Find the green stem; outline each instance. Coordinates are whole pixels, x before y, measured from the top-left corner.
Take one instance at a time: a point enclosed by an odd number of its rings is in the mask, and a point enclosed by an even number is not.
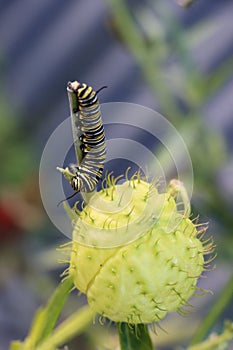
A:
[[[22,342],[15,341],[11,343],[10,350],[16,350],[20,349],[25,350],[30,350],[35,349],[37,345],[42,343],[46,339],[49,337],[52,331],[63,308],[65,302],[73,285],[73,279],[69,277],[59,284],[49,301],[45,307],[39,309],[36,313],[30,330],[25,342],[21,343]]]
[[[120,342],[121,350],[152,350],[154,349],[152,343],[148,330],[147,325],[144,324],[130,325],[127,323],[118,323],[117,328],[118,326],[118,333]]]
[[[51,350],[63,345],[73,338],[79,334],[90,324],[96,314],[88,306],[84,306],[72,315],[66,320],[57,327],[54,331],[49,338],[48,338],[41,344],[39,346],[36,350]]]
[[[164,78],[163,73],[160,68],[165,57],[157,52],[156,58],[154,54],[154,49],[150,50],[144,40],[144,39],[137,30],[134,24],[133,19],[129,12],[124,0],[107,0],[111,6],[111,10],[113,11],[114,19],[117,29],[122,39],[134,56],[147,81],[155,95],[161,106],[161,109],[167,113],[170,120],[176,121],[180,116],[180,111],[172,94],[169,90],[164,82]]]
[[[233,336],[233,323],[226,323],[225,328],[222,334],[218,335],[211,336],[211,337],[202,343],[195,345],[189,347],[188,350],[203,350],[226,349],[230,349],[228,348],[227,347],[227,343],[232,340]]]
[[[202,323],[196,332],[192,339],[191,344],[192,345],[200,342],[208,332],[218,318],[226,307],[229,304],[233,297],[233,274],[230,279],[222,291],[219,297],[216,301],[210,312],[208,314],[204,319]]]
[[[43,332],[41,336],[41,340],[45,339],[52,331],[63,308],[65,302],[73,286],[73,278],[69,277],[67,278],[62,282],[61,282],[50,299],[46,307],[47,315],[46,324],[44,328]]]

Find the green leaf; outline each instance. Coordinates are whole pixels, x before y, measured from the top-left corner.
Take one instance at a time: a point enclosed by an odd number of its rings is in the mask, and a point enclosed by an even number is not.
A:
[[[29,350],[36,349],[36,346],[46,339],[50,335],[63,308],[66,299],[70,291],[73,286],[73,281],[70,277],[65,280],[59,285],[50,299],[48,303],[45,308],[40,308],[36,313],[30,330],[28,335],[24,343],[17,342],[13,341],[9,350]]]
[[[24,350],[30,350],[34,349],[36,345],[40,339],[41,335],[43,331],[46,319],[47,313],[46,315],[45,309],[41,308],[36,312],[28,337],[26,339],[22,348]]]
[[[206,95],[202,97],[206,98],[212,96],[215,94],[217,90],[220,90],[227,81],[231,75],[232,74],[233,66],[233,61],[231,56],[230,58],[225,60],[208,78],[205,85],[206,91]]]
[[[46,319],[44,325],[43,330],[40,337],[40,342],[50,335],[53,329],[62,310],[65,302],[69,293],[73,286],[73,281],[71,278],[67,278],[62,282],[60,284],[55,291],[48,303],[45,309],[46,317]]]
[[[153,347],[152,342],[150,338],[147,326],[143,324],[134,325],[130,325],[126,323],[118,323],[118,333],[120,342],[121,350],[153,350]]]
[[[94,318],[95,312],[91,310],[89,306],[84,306],[77,311],[73,314],[66,320],[57,327],[50,336],[43,341],[35,350],[52,350],[58,347],[63,345],[76,336],[82,332],[91,322]],[[146,350],[147,348],[143,349]]]

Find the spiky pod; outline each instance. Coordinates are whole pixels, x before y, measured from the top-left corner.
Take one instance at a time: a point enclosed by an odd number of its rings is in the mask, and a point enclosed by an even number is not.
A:
[[[155,322],[161,320],[168,312],[181,310],[191,295],[195,292],[197,281],[205,268],[204,255],[210,253],[213,249],[213,241],[203,243],[199,236],[203,236],[207,226],[196,226],[189,218],[189,213],[184,210],[179,210],[175,198],[178,192],[172,181],[164,195],[159,194],[155,187],[138,177],[119,185],[113,181],[99,192],[94,194],[89,204],[80,212],[76,212],[78,216],[74,230],[70,266],[68,272],[73,278],[75,286],[82,292],[86,294],[90,307],[99,314],[116,322],[126,322],[134,324]],[[86,226],[82,236],[88,236],[88,229],[97,231],[102,228],[109,233],[113,239],[112,247],[106,248],[97,242],[95,246],[86,246],[74,240],[76,236],[80,237],[80,228]],[[140,236],[135,240],[131,240],[128,244],[120,245],[114,244],[114,236],[124,228],[128,231],[140,228]],[[125,193],[126,188],[130,188],[132,194],[127,206],[121,206],[120,194]],[[148,209],[151,213],[146,222],[141,218],[147,214]],[[114,201],[119,210],[111,212]],[[158,202],[161,209],[158,216]],[[157,208],[153,214],[153,204]],[[134,231],[130,232],[133,238]],[[175,182],[176,186],[180,182]]]

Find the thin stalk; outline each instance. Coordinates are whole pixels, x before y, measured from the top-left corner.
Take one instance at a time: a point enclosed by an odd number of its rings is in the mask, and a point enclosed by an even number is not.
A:
[[[211,336],[205,341],[199,344],[194,345],[189,347],[188,350],[212,350],[217,349],[221,350],[226,349],[231,349],[228,347],[228,343],[232,340],[233,336],[233,323],[227,322],[226,323],[223,332],[219,335],[214,334],[216,335]]]
[[[224,288],[210,311],[206,316],[194,335],[191,342],[191,345],[198,343],[202,340],[209,331],[218,318],[233,298],[233,274],[230,279]]]
[[[132,17],[129,12],[124,0],[107,0],[110,5],[114,15],[114,20],[121,37],[134,56],[141,70],[156,96],[156,98],[159,102],[162,110],[166,112],[170,120],[178,120],[180,116],[180,111],[172,94],[167,87],[160,69],[162,63],[163,57],[154,57],[154,52],[148,48],[143,38],[137,30],[134,24]]]
[[[26,340],[22,343],[18,341],[14,341],[11,343],[10,350],[16,350],[20,349],[25,350],[30,350],[35,349],[37,345],[46,340],[50,335],[54,327],[63,308],[65,302],[73,286],[73,281],[71,278],[67,278],[58,286],[47,304],[44,308],[40,308],[36,313],[30,330]]]
[[[70,292],[73,287],[73,278],[69,277],[62,282],[61,282],[50,299],[46,307],[47,315],[46,324],[44,328],[43,332],[41,336],[41,339],[45,339],[50,334],[54,327],[60,314],[63,309],[64,304]]]
[[[48,350],[55,349],[58,347],[63,345],[73,338],[81,333],[93,320],[95,313],[88,306],[84,306],[59,325],[54,331],[49,338],[48,338],[41,344],[39,346],[36,350]]]

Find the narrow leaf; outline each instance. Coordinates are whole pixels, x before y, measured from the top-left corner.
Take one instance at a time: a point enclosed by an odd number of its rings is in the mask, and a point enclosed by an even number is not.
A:
[[[27,337],[22,348],[24,350],[29,350],[34,349],[37,343],[40,338],[43,331],[46,319],[46,315],[47,316],[44,308],[39,308],[36,313],[33,320],[31,328]]]
[[[72,315],[66,320],[58,326],[50,336],[43,342],[39,346],[36,350],[51,350],[63,345],[75,336],[76,336],[82,332],[94,318],[95,314],[90,308],[89,306],[84,306]],[[143,349],[147,350],[147,348]]]
[[[50,299],[45,309],[46,315],[46,321],[44,325],[43,331],[40,337],[40,342],[50,335],[53,329],[62,310],[65,302],[69,294],[69,293],[73,286],[73,282],[71,278],[67,278],[59,285]]]

